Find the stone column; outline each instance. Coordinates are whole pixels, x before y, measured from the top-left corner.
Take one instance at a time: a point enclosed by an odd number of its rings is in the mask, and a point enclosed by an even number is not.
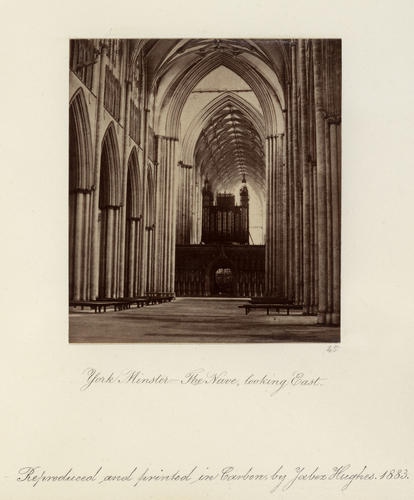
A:
[[[141,286],[140,263],[143,257],[140,252],[142,240],[142,216],[138,216],[134,221],[135,229],[135,248],[134,279],[133,296],[138,296],[142,295],[141,290]]]
[[[270,199],[271,211],[271,226],[270,230],[272,246],[271,257],[271,268],[270,272],[271,278],[271,291],[270,295],[277,296],[278,278],[279,280],[279,270],[277,265],[278,251],[278,222],[277,217],[279,198],[277,190],[278,188],[278,182],[277,177],[278,173],[277,166],[277,137],[275,136],[270,139],[271,176],[271,195]]]
[[[155,280],[155,257],[154,259],[155,251],[155,226],[152,226],[152,232],[151,230],[149,234],[150,240],[150,246],[151,248],[150,253],[151,257],[150,266],[150,277],[151,287],[150,285],[151,292],[157,292]]]
[[[177,215],[177,231],[176,238],[177,244],[182,244],[184,237],[184,202],[185,180],[185,173],[183,168],[180,168],[178,174],[178,192]],[[182,162],[178,162],[179,167],[183,165]]]
[[[126,221],[129,226],[129,237],[128,246],[129,244],[128,253],[128,296],[131,297],[134,295],[134,289],[135,263],[135,248],[136,232],[135,234],[136,227],[134,218],[130,218]]]
[[[161,142],[160,137],[157,137],[157,162],[155,162],[155,194],[154,192],[155,200],[155,212],[153,215],[153,220],[155,225],[154,232],[154,259],[155,263],[154,280],[154,285],[156,290],[159,291],[162,289],[161,282],[162,284],[162,240],[163,236],[162,229],[162,221],[161,219],[163,198],[162,194],[163,186],[163,172],[162,165]],[[149,219],[145,219],[148,226],[149,224]]]
[[[84,228],[84,235],[83,239],[84,243],[83,254],[82,258],[83,258],[82,285],[81,295],[81,299],[85,300],[89,299],[89,277],[90,255],[90,237],[91,229],[90,225],[91,215],[91,190],[84,190],[84,220],[83,224]]]
[[[160,204],[157,213],[157,220],[160,227],[157,235],[158,239],[157,248],[157,260],[160,267],[158,281],[160,285],[160,291],[172,293],[174,289],[175,261],[176,211],[177,200],[176,195],[176,187],[178,168],[175,159],[175,146],[176,140],[172,138],[159,137],[160,145],[159,151],[160,155],[159,162],[160,183],[158,193],[159,200]]]
[[[164,137],[163,140],[163,169],[164,173],[163,200],[163,213],[164,235],[161,243],[163,250],[163,258],[161,264],[163,271],[163,283],[162,292],[167,292],[168,282],[169,237],[169,208],[171,189],[169,171],[169,157],[168,139]]]
[[[113,268],[113,254],[114,232],[114,207],[110,206],[106,208],[106,219],[107,221],[105,239],[106,237],[106,241],[105,248],[106,246],[105,263],[105,298],[112,298]]]
[[[147,182],[148,160],[148,118],[150,110],[145,107],[143,115],[142,139],[144,154],[141,183],[142,187],[142,207],[141,211],[143,223],[141,225],[140,256],[141,254],[140,269],[141,282],[139,295],[143,295],[146,293],[147,281],[147,255],[148,257],[147,248],[147,231],[145,231],[145,223],[148,217],[146,200],[147,200],[148,183]]]
[[[159,160],[158,171],[159,174],[158,179],[160,185],[157,191],[157,228],[159,224],[157,247],[158,247],[158,257],[157,259],[159,267],[159,287],[158,291],[164,292],[166,284],[166,227],[167,223],[165,214],[166,208],[166,184],[167,180],[166,176],[165,155],[165,141],[164,137],[159,137],[159,153],[158,162]]]
[[[173,137],[169,141],[170,152],[171,180],[170,184],[171,188],[170,213],[170,249],[169,284],[168,293],[174,293],[175,279],[175,265],[176,243],[176,220],[177,198],[177,179],[176,146],[177,141]]]
[[[283,299],[285,296],[285,287],[283,240],[283,213],[285,209],[283,202],[283,186],[284,182],[283,175],[283,134],[278,134],[278,136],[271,136],[266,139],[266,169],[267,191],[266,239],[265,248],[266,290],[266,294]]]
[[[180,161],[178,164],[180,168],[177,176],[179,187],[177,193],[178,200],[177,207],[178,213],[177,222],[179,226],[177,229],[177,243],[184,244],[190,244],[191,239],[191,218],[192,204],[191,202],[193,186],[191,181],[192,167],[191,165],[187,165]]]
[[[275,214],[276,226],[276,266],[277,272],[276,277],[276,286],[275,295],[284,300],[286,299],[286,290],[285,286],[286,282],[286,270],[285,247],[285,218],[286,202],[285,191],[286,185],[284,159],[284,133],[278,133],[276,139],[276,183],[275,187],[276,191],[276,210]]]
[[[272,217],[271,200],[273,199],[272,190],[272,167],[270,147],[271,137],[266,137],[265,152],[266,174],[266,187],[267,191],[266,196],[266,226],[265,249],[265,293],[271,295],[273,282],[271,275],[273,268],[271,260],[272,250],[273,252],[272,227]]]
[[[82,251],[83,243],[84,201],[84,197],[83,190],[77,190],[75,196],[76,201],[75,230],[75,234],[74,239],[75,243],[74,254],[74,268],[73,289],[74,291],[73,296],[74,300],[80,300],[81,296],[82,276]]]
[[[325,118],[325,151],[326,173],[326,199],[327,207],[326,205],[327,221],[327,302],[326,323],[331,324],[332,320],[333,298],[333,284],[332,280],[333,274],[333,261],[332,248],[333,244],[332,237],[332,207],[331,170],[330,147],[330,118]]]
[[[288,276],[288,289],[287,294],[289,301],[294,301],[295,297],[295,270],[294,229],[295,199],[294,195],[295,191],[293,165],[293,144],[292,135],[293,131],[292,124],[292,87],[291,82],[288,82],[288,97],[287,130],[287,175],[288,197]]]
[[[159,136],[157,138],[158,151],[157,156],[157,173],[156,196],[156,211],[155,246],[156,276],[156,287],[157,291],[164,291],[165,275],[165,222],[164,212],[165,200],[165,185],[166,181],[165,174],[165,160],[164,141],[163,137]]]
[[[301,239],[301,170],[299,162],[299,148],[298,133],[299,129],[298,122],[298,101],[297,78],[296,41],[291,43],[292,86],[292,94],[291,98],[292,104],[292,149],[294,200],[294,267],[295,303],[301,302],[302,294],[302,286],[301,263],[302,253],[301,248],[302,244]]]
[[[187,165],[187,171],[186,169],[187,177],[187,185],[186,194],[187,198],[185,218],[186,223],[185,244],[190,244],[191,240],[191,227],[192,221],[193,199],[193,192],[192,188],[193,184],[193,169],[192,165]]]
[[[171,163],[171,138],[165,138],[165,169],[166,173],[165,194],[165,209],[164,214],[166,226],[165,239],[164,243],[165,247],[165,280],[163,292],[169,292],[170,282],[171,252],[172,252],[171,243],[171,210],[172,188],[171,182],[173,165]]]
[[[288,243],[289,235],[288,225],[289,217],[289,187],[288,170],[287,147],[287,135],[286,133],[281,136],[281,145],[282,151],[281,151],[282,185],[282,230],[283,252],[283,272],[284,296],[287,300],[289,296],[289,253],[288,255],[289,247],[289,241]],[[287,131],[287,115],[286,110],[283,110],[284,115],[285,131]]]
[[[310,246],[310,199],[311,195],[310,190],[310,178],[311,172],[309,162],[309,143],[308,130],[309,126],[308,113],[307,85],[306,62],[306,53],[305,42],[302,38],[298,43],[299,53],[299,73],[300,95],[300,117],[301,149],[302,180],[303,212],[302,218],[303,230],[303,303],[305,315],[310,313],[310,295],[311,281],[310,258],[311,249]]]
[[[105,81],[105,73],[107,50],[107,46],[102,43],[99,61],[100,70],[99,71],[99,80],[97,100],[96,117],[95,151],[94,160],[94,184],[95,188],[93,196],[91,248],[91,267],[90,290],[90,299],[96,299],[99,293],[99,247],[100,243],[99,238],[99,225],[98,221],[99,211],[99,197],[100,175],[101,151],[101,142],[103,114],[104,93]]]
[[[158,149],[157,176],[156,199],[156,206],[155,221],[156,225],[155,232],[155,255],[154,257],[156,264],[155,282],[157,291],[163,291],[164,287],[164,273],[165,251],[165,247],[164,243],[165,239],[165,219],[163,215],[164,213],[165,197],[165,179],[164,156],[164,152],[162,148],[162,141],[160,137],[158,141],[159,146]]]
[[[120,217],[121,217],[120,234],[120,251],[119,274],[119,291],[118,296],[123,297],[124,293],[125,260],[126,258],[125,243],[126,221],[126,207],[127,189],[128,167],[128,142],[130,127],[130,109],[131,81],[127,80],[126,82],[125,101],[125,114],[123,140],[123,165],[122,172],[123,170],[122,203]]]
[[[314,187],[314,180],[313,165],[310,156],[308,164],[309,202],[309,275],[309,287],[310,285],[309,298],[310,303],[308,313],[313,315],[315,311],[315,241],[314,220],[315,212],[314,208],[315,204]]]
[[[319,288],[318,283],[319,276],[318,267],[319,263],[318,258],[318,217],[317,188],[317,165],[315,161],[312,165],[313,187],[313,276],[314,298],[312,314],[317,314],[318,310],[318,302],[319,296],[318,292]]]
[[[332,229],[333,251],[333,262],[332,275],[333,287],[332,324],[339,325],[340,319],[340,193],[340,154],[338,146],[338,140],[340,143],[340,119],[330,121],[330,136],[331,158],[331,176],[332,198]]]
[[[114,267],[113,280],[112,297],[119,298],[119,275],[120,265],[119,267],[120,257],[119,253],[120,251],[120,214],[121,206],[117,206],[114,215],[114,261],[113,265]]]
[[[327,220],[326,173],[325,136],[324,101],[324,88],[322,62],[321,48],[322,40],[313,40],[312,43],[314,66],[314,82],[315,104],[316,128],[317,171],[317,201],[318,235],[318,324],[326,324],[327,302]]]
[[[145,287],[146,293],[150,293],[152,291],[151,276],[151,232],[153,231],[154,227],[150,226],[146,226],[145,229],[147,234],[146,238],[147,248],[146,255],[147,253],[147,259],[146,259],[148,264],[146,268],[146,285]]]

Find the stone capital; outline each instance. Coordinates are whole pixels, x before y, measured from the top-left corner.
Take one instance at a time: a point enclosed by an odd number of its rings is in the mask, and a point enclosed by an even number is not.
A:
[[[337,115],[332,115],[330,116],[325,118],[328,124],[330,124],[339,125],[341,122],[341,117]]]
[[[75,193],[89,194],[91,193],[95,190],[95,186],[91,186],[90,188],[83,188],[77,187],[79,188],[75,188],[70,192]]]
[[[192,169],[194,167],[191,165],[185,164],[181,161],[178,162],[178,166],[180,166],[182,168],[188,169]]]
[[[140,216],[135,216],[129,217],[129,220],[133,221],[137,221],[137,222],[141,221],[142,217],[142,215],[138,215]]]

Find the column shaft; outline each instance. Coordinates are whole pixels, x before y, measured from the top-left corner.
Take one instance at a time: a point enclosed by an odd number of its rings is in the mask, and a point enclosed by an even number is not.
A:
[[[82,274],[82,249],[83,245],[84,209],[84,196],[83,192],[77,192],[75,196],[76,196],[75,238],[74,267],[74,300],[80,300],[81,296]]]
[[[266,179],[266,213],[265,236],[265,294],[270,295],[271,290],[270,277],[270,248],[271,250],[270,233],[271,214],[270,207],[271,190],[270,173],[270,161],[269,138],[266,138],[265,145],[265,157]]]
[[[88,283],[89,281],[88,277],[89,269],[90,242],[90,205],[91,195],[90,190],[84,194],[84,220],[83,224],[84,228],[83,245],[83,257],[82,284],[81,299],[86,301],[89,297]]]
[[[127,188],[128,168],[128,142],[130,127],[130,105],[131,81],[126,81],[125,102],[125,116],[124,120],[123,143],[123,177],[122,196],[123,204],[121,207],[120,219],[121,217],[120,232],[120,246],[119,279],[119,285],[118,296],[124,297],[124,292],[125,262],[127,255],[125,248],[126,217]]]
[[[105,298],[112,298],[113,268],[113,263],[114,241],[114,211],[112,207],[108,207],[106,210],[107,214],[107,221],[106,244],[105,267]]]
[[[135,234],[135,221],[130,218],[127,222],[129,226],[129,239],[128,243],[129,247],[128,252],[128,296],[132,297],[134,294],[134,289],[135,263],[135,239],[136,241]]]
[[[146,293],[147,283],[147,271],[148,257],[146,240],[147,240],[146,222],[148,219],[148,208],[147,204],[148,190],[148,181],[147,177],[148,169],[148,120],[149,110],[145,108],[143,113],[142,140],[144,151],[144,156],[141,181],[142,189],[142,208],[141,212],[143,223],[141,226],[141,236],[140,244],[141,244],[139,253],[141,257],[140,262],[140,290],[139,295],[143,295]]]
[[[298,41],[299,47],[299,72],[300,94],[300,118],[301,150],[302,182],[303,189],[302,193],[303,199],[302,207],[303,241],[303,302],[305,314],[308,314],[310,309],[310,289],[311,285],[310,278],[310,217],[310,167],[309,162],[308,113],[307,84],[306,63],[306,56],[305,41],[302,39]]]
[[[94,180],[95,190],[93,194],[92,228],[91,243],[91,276],[90,283],[91,289],[89,298],[94,299],[98,296],[99,290],[99,247],[100,243],[99,239],[99,224],[98,220],[99,214],[99,198],[100,176],[101,148],[101,132],[103,117],[103,105],[104,97],[105,75],[106,57],[107,49],[104,44],[101,49],[100,62],[99,84],[98,89],[96,116],[95,156],[94,167]]]
[[[326,172],[326,199],[327,207],[326,205],[327,221],[327,311],[326,320],[327,324],[331,324],[333,303],[333,283],[332,279],[333,275],[333,258],[332,247],[333,243],[332,236],[332,189],[331,170],[330,147],[330,126],[327,118],[325,120],[325,150]]]
[[[296,50],[296,44],[291,44],[291,51],[292,77],[292,143],[293,176],[294,196],[294,256],[295,288],[295,300],[298,304],[301,300],[301,290],[302,286],[301,277],[301,222],[300,218],[301,214],[300,178],[299,155],[298,130],[298,110],[297,73]]]
[[[338,166],[341,159],[338,157],[337,138],[337,130],[340,126],[334,123],[330,125],[331,164],[332,196],[332,226],[333,248],[333,296],[332,319],[333,324],[338,325],[340,320],[340,211],[339,170]]]
[[[317,206],[318,228],[318,323],[322,324],[326,323],[327,303],[327,219],[326,208],[327,204],[326,195],[326,165],[325,150],[324,103],[323,95],[324,89],[323,80],[321,50],[322,40],[315,40],[312,42],[314,62],[314,82],[315,104],[316,126],[317,173],[317,193],[318,199]]]

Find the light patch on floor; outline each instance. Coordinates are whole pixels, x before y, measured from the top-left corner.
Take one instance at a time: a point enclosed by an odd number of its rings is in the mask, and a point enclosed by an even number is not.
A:
[[[265,310],[253,311],[247,315],[237,306],[246,303],[246,299],[210,298],[177,298],[174,302],[120,311],[110,311],[98,314],[77,310],[69,315],[69,342],[74,343],[155,343],[230,343],[293,342],[340,342],[339,327],[328,327],[316,325],[316,316],[303,316],[299,314],[286,315],[266,314]]]

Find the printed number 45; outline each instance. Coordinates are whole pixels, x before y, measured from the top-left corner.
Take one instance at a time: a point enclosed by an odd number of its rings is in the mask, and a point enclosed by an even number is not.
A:
[[[340,346],[336,345],[329,345],[327,349],[327,352],[336,352],[338,351]]]

